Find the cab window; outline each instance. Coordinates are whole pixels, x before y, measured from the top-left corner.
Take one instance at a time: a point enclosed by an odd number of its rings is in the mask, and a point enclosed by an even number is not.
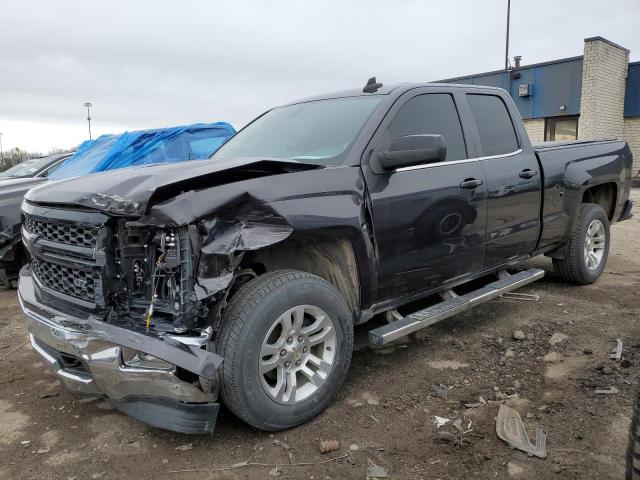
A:
[[[400,109],[389,124],[381,142],[377,149],[381,151],[388,149],[394,139],[401,136],[425,134],[435,134],[443,136],[447,147],[446,161],[460,160],[467,158],[467,153],[460,121],[454,101],[450,94],[434,94],[419,95],[408,100]]]
[[[483,151],[483,156],[503,155],[517,151],[519,147],[514,127],[506,106],[501,98],[495,95],[477,94],[467,94],[467,98],[474,116],[480,138]]]

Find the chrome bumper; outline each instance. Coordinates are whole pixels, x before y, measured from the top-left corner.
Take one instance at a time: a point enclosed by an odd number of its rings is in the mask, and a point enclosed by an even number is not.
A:
[[[217,370],[222,361],[220,357],[201,348],[205,340],[199,337],[181,337],[165,335],[153,336],[110,325],[98,319],[82,319],[71,317],[43,306],[37,301],[31,276],[21,273],[18,294],[21,306],[27,318],[28,330],[33,347],[47,363],[66,388],[79,394],[105,396],[117,409],[151,425],[185,433],[204,433],[213,431],[219,407],[217,401]],[[123,362],[122,350],[126,347],[164,360],[160,368],[132,367]],[[178,377],[179,367],[208,380],[207,384],[215,386],[208,393],[190,381],[186,381]]]

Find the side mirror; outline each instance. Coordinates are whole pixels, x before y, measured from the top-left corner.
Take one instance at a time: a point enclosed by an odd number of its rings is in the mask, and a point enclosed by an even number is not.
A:
[[[387,151],[379,152],[377,158],[382,168],[386,170],[393,170],[399,168],[421,164],[438,162],[443,161],[446,157],[446,144],[443,135],[422,134],[420,135],[411,135],[396,137]]]

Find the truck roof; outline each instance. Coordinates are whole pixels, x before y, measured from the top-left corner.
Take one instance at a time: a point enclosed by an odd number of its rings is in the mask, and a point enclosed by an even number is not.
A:
[[[333,92],[316,95],[281,104],[280,106],[291,105],[320,100],[364,96],[371,96],[390,95],[397,97],[410,90],[417,88],[433,87],[444,88],[462,88],[468,90],[499,91],[506,91],[497,87],[484,86],[480,85],[458,84],[426,82],[415,82],[413,83],[400,83],[388,85],[384,85],[376,91],[372,93],[365,93],[362,88],[352,89]]]

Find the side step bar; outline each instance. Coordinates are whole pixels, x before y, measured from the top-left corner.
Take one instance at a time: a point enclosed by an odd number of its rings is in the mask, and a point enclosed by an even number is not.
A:
[[[437,304],[411,314],[385,325],[369,331],[369,342],[374,345],[382,346],[445,319],[467,310],[487,301],[540,279],[544,276],[544,269],[531,268],[511,275],[505,273],[500,275],[500,279],[472,292],[463,295],[451,297]]]

